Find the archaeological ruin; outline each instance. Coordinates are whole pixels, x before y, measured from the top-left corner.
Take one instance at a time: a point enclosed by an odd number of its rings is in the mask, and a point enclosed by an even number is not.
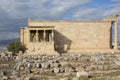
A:
[[[20,32],[20,39],[22,43],[26,46],[28,50],[27,51],[28,54],[48,54],[67,53],[72,53],[96,51],[99,52],[105,51],[109,52],[114,51],[119,51],[118,48],[117,43],[118,45],[118,16],[111,16],[113,17],[109,17],[102,20],[96,21],[84,21],[60,20],[33,20],[29,19],[28,22],[28,26],[26,27],[21,27]],[[114,48],[112,45],[113,40],[112,39],[112,29],[114,26]]]

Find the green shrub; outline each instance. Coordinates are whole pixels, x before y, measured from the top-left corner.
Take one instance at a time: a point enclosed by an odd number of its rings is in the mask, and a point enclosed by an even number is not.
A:
[[[17,41],[10,42],[7,48],[8,50],[9,51],[13,53],[18,53],[20,51],[25,52],[26,48],[23,44],[22,46],[22,44],[19,40],[15,40]]]

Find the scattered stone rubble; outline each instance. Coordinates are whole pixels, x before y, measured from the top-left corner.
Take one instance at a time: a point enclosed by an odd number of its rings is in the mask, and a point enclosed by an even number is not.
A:
[[[111,80],[120,79],[120,53],[96,53],[98,54],[93,53],[81,54],[83,53],[71,54],[64,54],[57,56],[59,55],[53,55],[49,56],[45,55],[35,55],[17,56],[13,56],[11,52],[9,56],[7,52],[5,56],[2,52],[2,54],[0,54],[0,80],[87,80],[85,79],[90,80],[94,79],[97,80],[107,80],[105,79]]]

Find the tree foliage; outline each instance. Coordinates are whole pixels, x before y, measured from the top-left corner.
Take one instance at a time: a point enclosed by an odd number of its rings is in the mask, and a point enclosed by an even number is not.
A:
[[[9,43],[7,48],[8,50],[9,51],[13,53],[18,53],[20,51],[25,52],[26,48],[23,44],[22,46],[22,43],[18,40],[14,41],[13,41]]]

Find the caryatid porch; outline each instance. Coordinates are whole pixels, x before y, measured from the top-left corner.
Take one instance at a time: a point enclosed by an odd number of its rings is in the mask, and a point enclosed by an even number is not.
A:
[[[37,26],[39,27],[35,26],[36,27],[32,26],[28,28],[29,32],[29,40],[28,49],[31,54],[43,54],[41,53],[46,54],[44,53],[49,54],[47,53],[54,54],[55,53],[56,55],[56,53],[54,49],[54,27],[52,26]]]
[[[54,43],[54,38],[53,40],[54,34],[54,29],[40,29],[42,28],[38,29],[40,28],[34,29],[35,28],[30,28],[29,31],[30,35],[29,33],[30,39],[29,38],[30,42],[35,42],[33,43],[40,42],[52,42],[53,41]]]

